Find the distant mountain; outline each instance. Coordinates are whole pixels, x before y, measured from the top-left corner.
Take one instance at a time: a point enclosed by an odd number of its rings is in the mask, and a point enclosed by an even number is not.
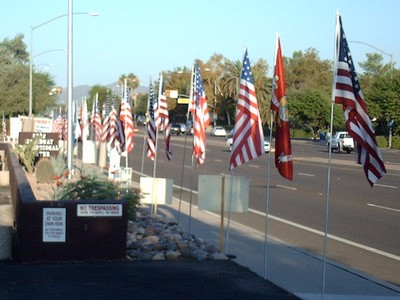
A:
[[[84,85],[80,86],[75,86],[73,89],[73,98],[76,99],[80,99],[88,96],[92,86]],[[62,92],[59,96],[58,99],[58,103],[66,104],[67,102],[68,95],[67,94],[67,88],[63,88]],[[141,86],[136,89],[137,94],[144,94],[148,93],[148,87],[144,86]],[[117,82],[109,84],[104,86],[111,88],[109,89],[111,90],[117,86]]]

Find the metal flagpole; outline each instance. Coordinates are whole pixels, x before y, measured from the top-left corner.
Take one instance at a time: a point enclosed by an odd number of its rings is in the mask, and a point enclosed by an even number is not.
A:
[[[146,122],[145,130],[144,134],[143,145],[142,157],[141,168],[141,175],[144,175],[144,164],[146,145],[146,141],[148,133],[148,122]],[[149,112],[149,111],[150,93],[149,91],[148,96],[147,109],[147,113],[146,120],[148,120]],[[151,84],[151,77],[150,80],[149,87]]]
[[[189,212],[188,229],[188,233],[190,236],[191,228],[192,206],[193,190],[193,172],[191,172],[190,181],[190,197]],[[194,64],[192,68],[191,87],[190,93],[191,99],[190,99],[193,103],[194,99],[194,82],[196,81],[194,68],[195,68]],[[194,167],[194,157],[193,152],[192,150],[191,163],[191,168],[193,171]],[[192,145],[193,147],[195,137],[193,133]],[[195,126],[195,119],[193,116],[193,126]],[[190,107],[189,105],[188,109],[188,111]]]
[[[230,173],[229,188],[229,197],[228,212],[228,216],[226,233],[225,244],[225,254],[229,254],[228,253],[229,237],[230,229],[231,209],[232,198],[233,190],[233,171],[232,169]]]
[[[183,156],[182,160],[181,175],[180,185],[179,200],[177,223],[179,224],[180,220],[181,207],[182,197],[183,185],[184,169],[186,157],[187,139],[188,131],[187,133],[188,128],[186,128],[186,132],[184,140]],[[193,85],[194,65],[192,68],[191,79],[189,97],[189,101],[186,118],[186,124],[188,124],[188,122],[190,114],[190,110],[191,102],[193,99]],[[193,167],[193,159],[192,161],[192,169]]]
[[[127,78],[124,78],[124,88],[123,101],[126,101],[126,105],[128,100],[128,95]],[[125,150],[126,156],[125,160],[126,164],[126,168],[128,168],[128,154],[126,140],[126,136],[125,138]],[[122,123],[124,132],[125,135],[126,119],[123,125]]]
[[[326,198],[325,221],[324,243],[323,250],[323,263],[322,286],[322,299],[324,299],[325,294],[326,272],[327,246],[328,248],[328,234],[329,212],[330,192],[331,170],[331,163],[332,153],[331,149],[332,145],[329,142],[328,157],[327,184],[326,193]],[[338,57],[338,47],[340,43],[339,24],[338,17],[339,19],[339,13],[337,10],[336,19],[336,25],[334,47],[334,69],[332,88],[331,110],[330,123],[329,138],[333,137],[332,136],[333,130],[333,121],[334,99],[335,95],[334,91],[336,84],[336,79],[335,73],[337,69]]]
[[[152,179],[153,177],[152,184],[152,205],[154,205],[154,210],[153,214],[156,215],[157,215],[157,199],[155,199],[155,191],[156,183],[155,185],[156,173],[157,162],[158,154],[157,156],[158,140],[158,128],[156,123],[155,134],[155,150],[153,168],[153,172]]]
[[[269,212],[270,192],[270,188],[271,166],[271,151],[269,151],[268,157],[267,180],[266,196],[265,219],[265,229],[264,235],[265,233],[264,248],[264,279],[268,278],[267,277],[268,243],[268,220]],[[274,77],[275,75],[276,58],[277,54],[278,40],[278,34],[276,34],[276,39],[274,55],[273,62],[274,60],[274,67],[272,83],[272,87],[271,96],[274,97],[275,81]],[[270,125],[269,142],[272,146],[272,138],[273,122],[274,114],[271,108],[270,115]]]

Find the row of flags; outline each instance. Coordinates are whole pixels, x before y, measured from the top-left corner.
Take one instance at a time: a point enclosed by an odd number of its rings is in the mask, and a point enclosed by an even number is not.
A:
[[[335,69],[334,79],[333,102],[342,105],[347,129],[356,142],[357,146],[356,154],[358,163],[362,165],[367,179],[371,186],[386,173],[384,163],[374,135],[364,99],[358,80],[342,25],[341,18],[338,13],[337,25]],[[232,148],[229,166],[230,171],[264,154],[264,136],[249,57],[247,49],[244,54],[240,79],[239,94],[237,104]],[[271,102],[271,128],[275,125],[275,165],[281,176],[289,180],[293,180],[293,163],[290,136],[290,127],[283,60],[280,39],[277,34],[276,42],[272,97]],[[133,122],[128,90],[125,83],[124,94],[121,101],[119,118],[116,108],[114,96],[112,104],[107,94],[105,114],[102,122],[97,97],[94,101],[90,123],[95,131],[96,141],[110,142],[111,146],[117,148],[120,153],[132,151],[134,145],[133,141],[134,131]],[[206,137],[205,130],[210,123],[210,117],[199,66],[197,62],[192,70],[191,101],[188,106],[188,117],[191,113],[193,126],[193,155],[198,167],[205,162],[206,146]],[[166,97],[164,90],[162,73],[160,71],[158,97],[156,97],[153,85],[150,81],[148,108],[147,145],[147,157],[154,161],[157,153],[157,136],[159,129],[163,129],[165,145],[165,152],[169,161],[172,156],[170,145],[170,128]],[[82,137],[88,137],[89,120],[87,116],[86,99],[83,100],[82,107],[80,128]],[[55,131],[62,135],[67,133],[59,128],[68,128],[60,116],[55,121]]]
[[[116,148],[119,154],[128,153],[133,149],[134,145],[133,141],[134,131],[132,112],[129,97],[129,90],[125,88],[120,107],[120,113],[118,114],[116,106],[116,98],[114,94],[112,101],[108,93],[106,97],[105,112],[102,117],[97,94],[94,100],[92,110],[89,117],[86,98],[83,97],[78,114],[77,105],[74,105],[73,122],[74,140],[81,138],[83,141],[88,139],[91,131],[98,146],[101,142],[110,144],[111,148]],[[53,132],[59,133],[59,138],[67,140],[68,130],[68,120],[60,114],[53,120]]]
[[[333,99],[334,103],[342,104],[347,130],[357,144],[356,154],[358,163],[362,165],[367,179],[371,187],[386,173],[385,167],[380,150],[378,147],[367,108],[355,70],[349,47],[344,32],[340,15],[337,14],[337,26],[335,43],[336,47]],[[243,60],[240,80],[239,95],[237,105],[232,149],[229,166],[231,170],[264,154],[264,138],[250,63],[246,48]],[[280,39],[277,35],[271,106],[275,128],[275,164],[281,176],[289,180],[293,180],[293,163],[290,136],[290,126],[288,114],[288,105],[286,97],[285,77]],[[194,144],[193,154],[198,160],[198,164],[204,163],[204,147],[205,141],[202,140],[202,131],[198,129],[197,136],[193,139],[202,141],[198,145]],[[196,135],[196,128],[202,129],[206,121],[201,119],[201,109],[199,118],[194,118]],[[200,101],[196,103],[201,107]]]
[[[169,120],[169,116],[167,104],[167,99],[165,93],[163,82],[163,77],[160,71],[159,80],[159,87],[158,96],[156,99],[154,88],[152,82],[150,82],[149,93],[148,107],[148,111],[149,121],[147,125],[147,157],[154,161],[156,157],[157,149],[157,137],[159,129],[163,129],[165,145],[165,153],[168,160],[172,159],[172,152],[170,146],[171,133]]]

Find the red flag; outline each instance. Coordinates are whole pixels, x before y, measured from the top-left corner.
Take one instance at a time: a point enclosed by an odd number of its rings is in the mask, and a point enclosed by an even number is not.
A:
[[[372,124],[368,114],[367,108],[355,70],[347,40],[343,29],[340,15],[338,14],[337,18],[336,45],[336,59],[334,97],[335,103],[343,105],[344,114],[347,130],[356,142],[357,162],[362,165],[369,184],[373,187],[374,183],[384,175],[386,171],[382,156],[380,150],[377,145],[376,139],[372,128]]]
[[[253,76],[251,70],[250,63],[246,49],[243,61],[241,76],[240,81],[239,97],[237,105],[234,131],[232,149],[229,169],[231,170],[242,164],[261,156],[264,152],[264,139],[256,95]]]
[[[204,90],[203,83],[200,71],[199,65],[196,63],[195,72],[194,99],[196,107],[195,111],[194,120],[194,138],[193,155],[197,161],[197,166],[203,164],[205,159],[205,138],[206,140],[205,131],[206,127],[210,124],[210,119],[207,105],[207,101]]]
[[[275,164],[280,174],[291,181],[293,178],[293,166],[291,145],[290,136],[290,126],[288,114],[286,95],[285,79],[282,55],[279,36],[277,37],[276,54],[276,58],[273,82],[273,92],[271,104],[271,110],[275,112]]]

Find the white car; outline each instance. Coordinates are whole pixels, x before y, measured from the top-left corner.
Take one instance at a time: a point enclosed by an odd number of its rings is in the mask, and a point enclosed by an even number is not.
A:
[[[224,128],[220,126],[216,126],[211,133],[212,136],[226,137],[227,133],[225,129]]]
[[[264,141],[264,149],[265,153],[266,153],[270,152],[271,148],[269,141],[265,140]],[[228,137],[226,144],[229,151],[233,150],[232,149],[233,141],[233,137],[229,138]]]

